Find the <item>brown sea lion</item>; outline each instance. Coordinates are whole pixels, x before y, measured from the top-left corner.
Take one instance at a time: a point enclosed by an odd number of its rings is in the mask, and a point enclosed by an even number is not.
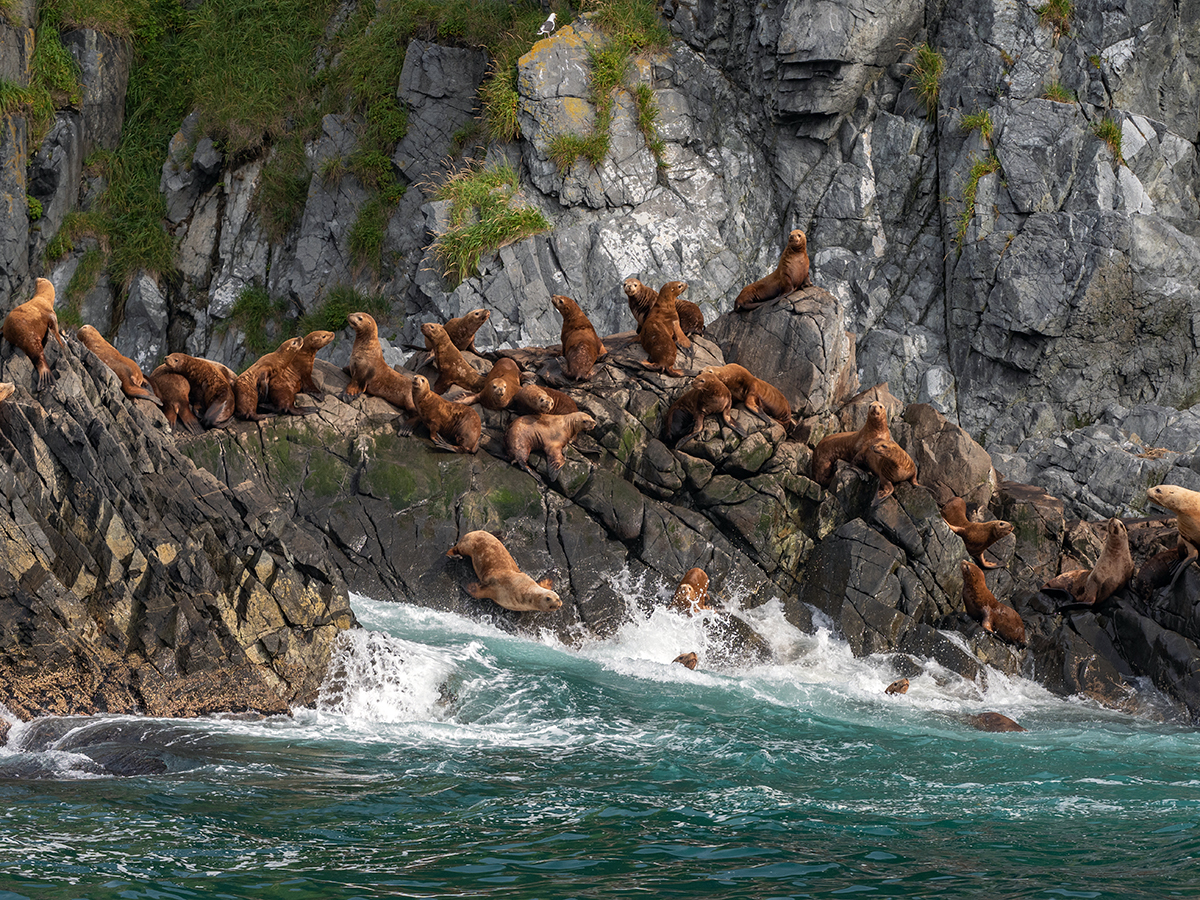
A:
[[[549,612],[560,608],[563,602],[552,589],[552,581],[548,578],[537,581],[521,571],[501,541],[487,531],[477,530],[468,533],[446,552],[448,557],[469,558],[479,581],[466,586],[467,592],[476,599],[490,599],[502,607],[516,611],[536,611]]]
[[[449,319],[443,326],[452,343],[458,350],[476,353],[475,338],[477,331],[490,316],[490,311],[483,309],[474,309],[462,316]],[[433,351],[433,347],[427,338],[426,343],[427,350]]]
[[[371,315],[357,311],[348,316],[348,323],[357,331],[348,365],[344,369],[350,380],[343,393],[344,398],[354,397],[360,393],[381,397],[400,409],[410,412],[416,412],[412,392],[412,376],[387,365],[378,336],[377,324]]]
[[[6,317],[0,329],[3,338],[25,353],[34,365],[36,376],[36,389],[40,391],[54,384],[55,379],[44,356],[44,346],[52,333],[62,348],[66,348],[54,309],[55,291],[53,284],[47,278],[37,278],[34,296],[29,300],[15,307]]]
[[[233,383],[229,380],[227,368],[210,360],[177,352],[167,355],[163,365],[170,371],[183,375],[190,384],[189,402],[203,411],[200,416],[202,423],[209,428],[226,424],[234,414],[235,402]]]
[[[709,578],[703,570],[697,567],[693,567],[686,572],[678,585],[671,602],[671,607],[690,616],[700,609],[712,609],[708,592]]]
[[[995,634],[1007,641],[1019,646],[1025,646],[1026,641],[1024,624],[1019,614],[1014,608],[998,600],[987,586],[984,573],[969,560],[963,560],[960,565],[964,582],[963,591],[964,606],[968,615],[980,622],[984,630]]]
[[[747,409],[769,423],[776,422],[788,430],[792,427],[792,415],[789,403],[781,392],[771,384],[755,376],[744,367],[735,363],[717,367],[707,367],[701,372],[710,372],[716,375],[730,391],[733,401],[742,403]]]
[[[971,522],[967,515],[966,504],[964,498],[953,498],[942,507],[942,516],[953,532],[961,538],[968,552],[982,569],[998,568],[1001,564],[985,561],[984,551],[994,543],[1012,532],[1015,528],[1010,522],[999,520],[984,522]]]
[[[907,482],[917,486],[917,472],[915,464],[910,455],[906,452],[894,441],[889,439],[874,442],[866,446],[854,461],[856,465],[864,466],[877,476],[880,485],[875,501],[883,500],[894,492],[895,484]]]
[[[576,381],[590,379],[596,360],[608,353],[590,321],[573,299],[562,295],[553,295],[550,302],[563,318],[561,333],[561,351],[564,362],[563,368],[566,375]]]
[[[587,413],[578,412],[564,415],[541,414],[536,416],[520,416],[510,424],[505,435],[505,445],[512,462],[527,472],[534,474],[528,465],[528,458],[532,450],[541,449],[547,458],[550,478],[556,478],[564,465],[563,448],[582,431],[589,430],[595,425],[595,420]]]
[[[1048,580],[1042,587],[1041,591],[1063,591],[1069,594],[1074,601],[1081,597],[1091,569],[1072,569],[1061,573]]]
[[[1104,601],[1116,591],[1128,583],[1134,572],[1134,565],[1130,549],[1127,528],[1120,518],[1110,518],[1107,523],[1105,545],[1097,562],[1086,579],[1079,602],[1090,605]]]
[[[237,376],[234,387],[235,397],[235,414],[240,418],[252,421],[258,421],[268,417],[257,412],[259,399],[268,396],[271,382],[279,372],[286,371],[303,345],[303,338],[295,337],[283,341],[276,350],[262,356]]]
[[[82,344],[114,372],[120,381],[123,393],[128,397],[135,399],[146,399],[162,407],[162,401],[154,394],[140,368],[135,361],[121,354],[91,325],[83,325],[78,330],[77,335]]]
[[[632,276],[624,280],[623,289],[626,294],[631,312],[635,319],[639,332],[659,293]],[[705,327],[703,313],[698,305],[677,296],[675,303],[682,335],[703,334]]]
[[[1157,485],[1148,489],[1147,494],[1149,500],[1156,505],[1176,514],[1178,531],[1178,545],[1180,560],[1170,583],[1171,589],[1188,565],[1197,559],[1200,554],[1200,492],[1170,485]]]
[[[885,693],[890,695],[903,694],[909,690],[910,684],[908,678],[902,677],[889,684],[885,689]]]
[[[991,732],[1023,732],[1027,730],[1018,723],[1006,715],[996,712],[986,712],[978,714],[967,716],[967,722],[980,731]]]
[[[478,451],[482,429],[482,424],[479,414],[469,406],[447,400],[432,391],[426,378],[420,375],[413,375],[411,385],[412,397],[417,416],[428,428],[431,439],[436,445],[455,452],[468,452],[473,454]]]
[[[656,369],[676,377],[683,377],[684,373],[675,368],[678,347],[690,348],[692,342],[683,335],[675,305],[675,299],[687,286],[686,282],[672,281],[663,286],[656,301],[638,332],[638,338],[648,357],[642,364],[648,368]]]
[[[316,413],[316,408],[300,408],[295,406],[295,398],[298,393],[305,393],[319,401],[325,396],[313,380],[313,370],[316,353],[334,340],[335,334],[329,331],[313,331],[304,336],[302,346],[287,367],[279,372],[270,380],[268,401],[273,408],[282,413],[297,415]]]
[[[11,382],[0,382],[0,403],[6,400],[15,393],[15,384]]]
[[[173,430],[184,429],[192,434],[201,434],[205,430],[193,412],[189,398],[191,386],[186,377],[169,369],[164,365],[159,365],[148,377],[149,383],[161,401],[164,414]]]
[[[458,385],[476,393],[482,389],[485,377],[464,358],[461,351],[453,344],[442,325],[431,322],[423,324],[421,329],[434,355],[434,363],[438,370],[438,379],[433,388],[435,393],[443,393],[452,385]]]
[[[493,365],[491,370],[485,378],[482,386],[477,393],[459,398],[458,402],[465,404],[479,402],[488,409],[498,410],[507,408],[521,389],[521,371],[517,363],[506,357],[501,357]]]
[[[831,480],[838,460],[853,461],[868,446],[882,440],[892,440],[887,421],[886,407],[880,401],[873,401],[869,406],[867,422],[857,431],[837,433],[823,438],[814,449],[811,464],[812,479],[823,487],[828,487]]]
[[[694,651],[681,654],[676,657],[672,662],[681,664],[690,670],[695,670],[698,664],[698,656]]]
[[[536,415],[542,413],[561,415],[579,411],[576,403],[568,394],[545,385],[524,384],[513,398],[509,408],[516,413]]]
[[[707,414],[720,414],[723,422],[741,436],[745,436],[745,430],[740,428],[732,414],[732,396],[730,391],[715,373],[706,369],[696,376],[691,387],[680,394],[672,403],[664,417],[663,430],[663,440],[672,446],[679,447],[701,434]],[[680,439],[690,417],[692,430]]]
[[[742,289],[735,301],[735,311],[752,310],[770,301],[812,284],[810,277],[810,264],[805,233],[799,229],[793,229],[789,235],[787,245],[774,272]]]

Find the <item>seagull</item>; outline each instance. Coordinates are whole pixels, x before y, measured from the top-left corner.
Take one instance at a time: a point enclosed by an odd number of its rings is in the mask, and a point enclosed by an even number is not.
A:
[[[538,35],[549,35],[556,29],[556,13],[551,12],[549,18],[543,22],[538,31]]]

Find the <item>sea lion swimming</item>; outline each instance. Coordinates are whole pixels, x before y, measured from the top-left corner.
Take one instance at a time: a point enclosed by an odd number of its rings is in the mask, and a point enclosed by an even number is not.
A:
[[[92,325],[83,325],[76,331],[80,342],[115,373],[120,381],[123,393],[133,399],[146,399],[162,407],[162,400],[154,394],[148,385],[147,380],[136,362],[120,353]]]
[[[770,301],[812,284],[810,277],[810,264],[805,233],[798,228],[790,232],[788,241],[775,271],[743,288],[735,300],[735,311],[752,310]]]
[[[498,538],[483,530],[476,530],[468,533],[446,552],[448,557],[466,557],[470,559],[478,581],[466,586],[467,592],[476,599],[490,599],[502,607],[516,611],[537,611],[548,612],[562,607],[561,598],[552,589],[552,581],[547,577],[538,582],[520,570],[512,556]]]
[[[54,336],[62,348],[66,350],[66,344],[60,331],[54,307],[55,301],[55,290],[52,282],[44,278],[37,278],[34,296],[29,300],[15,307],[6,317],[0,329],[3,338],[25,353],[35,367],[36,388],[39,392],[54,384],[55,379],[45,358],[44,347],[50,335]]]

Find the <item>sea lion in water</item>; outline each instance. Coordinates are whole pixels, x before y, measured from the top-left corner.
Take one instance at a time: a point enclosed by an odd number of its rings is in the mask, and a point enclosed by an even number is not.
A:
[[[561,391],[546,386],[529,383],[522,386],[514,396],[509,409],[520,414],[536,415],[542,413],[561,415],[578,411],[578,405],[570,396]]]
[[[502,607],[516,611],[552,611],[562,607],[562,601],[552,589],[552,581],[548,578],[537,581],[521,571],[501,541],[487,531],[478,530],[469,532],[447,551],[447,557],[466,557],[470,559],[478,581],[467,586],[466,591],[476,599],[490,599]]]
[[[695,670],[698,664],[698,656],[694,651],[678,655],[673,661],[684,666],[690,670]]]
[[[739,427],[732,413],[732,396],[730,390],[713,371],[704,370],[692,381],[692,386],[680,394],[672,403],[664,417],[663,430],[663,440],[677,448],[701,434],[707,414],[720,414],[723,422],[741,436],[745,438],[745,430]],[[689,415],[692,422],[692,430],[679,440]]]
[[[183,375],[190,384],[189,401],[204,412],[199,416],[205,427],[212,428],[225,424],[234,415],[235,401],[234,390],[227,368],[210,360],[176,352],[168,355],[163,364],[168,370]]]
[[[573,299],[562,295],[552,295],[551,303],[563,318],[561,330],[561,353],[564,360],[563,370],[568,377],[577,381],[590,379],[596,361],[608,352],[590,321]]]
[[[234,385],[235,399],[235,414],[240,418],[252,421],[259,421],[268,417],[257,412],[259,398],[268,396],[271,383],[278,373],[285,371],[290,365],[303,346],[303,338],[295,337],[283,341],[276,350],[262,356],[237,377]]]
[[[692,342],[683,335],[675,305],[675,299],[688,285],[683,281],[672,281],[663,286],[656,301],[638,332],[639,341],[647,353],[648,359],[641,362],[645,367],[659,370],[668,375],[682,378],[684,373],[675,368],[678,347],[690,348]]]
[[[880,401],[873,401],[869,406],[867,420],[859,431],[838,433],[824,437],[813,450],[811,465],[812,479],[823,487],[828,487],[838,460],[852,461],[862,453],[866,447],[882,440],[892,440],[887,422],[886,408]]]
[[[82,325],[76,333],[81,343],[114,372],[120,381],[123,393],[128,397],[135,399],[146,399],[162,407],[162,400],[155,395],[148,385],[147,380],[136,362],[120,353],[92,325]]]
[[[700,609],[712,609],[708,592],[709,578],[703,570],[697,567],[693,567],[686,572],[678,585],[671,602],[671,607],[690,616]]]
[[[1025,646],[1026,641],[1024,624],[1019,614],[1014,608],[998,600],[987,586],[984,573],[969,560],[963,560],[960,565],[964,582],[963,595],[964,606],[968,615],[980,622],[984,630],[995,634],[1007,641],[1019,646]]]
[[[792,427],[792,413],[788,402],[781,391],[766,381],[755,376],[744,367],[735,363],[717,367],[706,367],[701,373],[710,372],[720,379],[730,391],[733,401],[742,403],[747,409],[768,423],[779,423],[787,432]]]
[[[909,690],[910,684],[908,678],[902,677],[889,684],[885,689],[885,693],[891,695],[905,694]]]
[[[961,498],[953,498],[942,507],[942,516],[953,532],[961,538],[968,552],[982,569],[998,568],[1001,564],[985,561],[984,551],[994,543],[1012,532],[1015,528],[1011,523],[1001,520],[996,520],[985,522],[973,522],[968,519],[965,500]]]
[[[894,492],[895,484],[906,482],[918,486],[916,479],[917,473],[915,462],[895,441],[889,439],[874,442],[866,446],[855,460],[855,465],[860,463],[877,476],[880,485],[876,498],[876,502],[884,499]]]
[[[34,365],[36,377],[36,388],[39,392],[54,384],[55,379],[45,358],[44,347],[52,333],[62,348],[66,348],[54,309],[55,291],[53,284],[47,278],[37,278],[34,297],[10,311],[0,328],[3,338],[25,353]]]
[[[968,716],[966,721],[978,730],[988,732],[1023,732],[1027,730],[1014,720],[1003,714],[996,712],[986,712]]]
[[[159,365],[148,377],[148,382],[160,399],[164,415],[172,429],[176,430],[181,427],[192,434],[202,434],[204,429],[192,410],[189,397],[191,389],[191,385],[186,377],[169,369],[164,365]]]
[[[1197,559],[1200,554],[1200,492],[1195,491],[1172,485],[1158,485],[1148,489],[1147,493],[1148,499],[1156,505],[1176,514],[1178,531],[1178,547],[1180,560],[1169,585],[1172,589],[1179,577],[1189,564]]]
[[[427,379],[419,374],[412,377],[412,398],[418,418],[428,427],[431,439],[436,445],[455,452],[468,452],[473,454],[478,451],[482,429],[482,424],[479,414],[469,406],[446,400],[431,390]]]
[[[435,393],[441,394],[452,385],[458,385],[476,393],[482,389],[485,377],[464,358],[461,351],[453,344],[442,325],[431,322],[423,324],[421,330],[434,353],[434,363],[438,370],[439,377],[433,388]]]
[[[770,301],[812,284],[810,277],[810,264],[805,233],[798,228],[790,232],[787,243],[775,271],[742,289],[735,301],[735,310],[740,311],[754,309]]]
[[[412,392],[412,376],[388,366],[384,358],[375,320],[368,313],[356,312],[348,315],[348,323],[357,331],[348,364],[343,370],[351,379],[344,391],[344,397],[353,397],[361,393],[379,397],[408,412],[416,412]]]
[[[521,389],[521,369],[514,360],[502,356],[493,365],[488,375],[484,378],[483,385],[477,393],[460,398],[457,402],[468,404],[479,402],[486,408],[496,410],[508,408]]]
[[[512,462],[527,472],[533,474],[528,464],[528,458],[532,450],[542,449],[546,457],[551,478],[556,478],[565,463],[562,449],[582,431],[592,429],[596,421],[587,413],[577,412],[564,415],[541,414],[536,416],[521,416],[510,424],[505,435],[505,445]]]

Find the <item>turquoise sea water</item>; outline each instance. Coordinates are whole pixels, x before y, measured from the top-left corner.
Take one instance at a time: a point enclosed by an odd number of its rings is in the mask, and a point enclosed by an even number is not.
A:
[[[714,651],[700,623],[663,610],[643,611],[654,591],[629,584],[630,620],[612,639],[569,645],[510,636],[488,625],[408,606],[354,598],[364,629],[346,636],[320,703],[288,719],[171,721],[108,717],[17,726],[0,758],[0,900],[16,898],[731,897],[1198,897],[1200,887],[1200,735],[1189,727],[1130,716],[1051,696],[1032,682],[991,674],[985,687],[938,671],[914,678],[908,695],[889,697],[882,690],[896,675],[883,660],[856,660],[828,630],[806,636],[787,626],[775,604],[751,612],[778,652],[776,664],[741,670],[705,670]],[[1003,711],[1030,731],[989,735],[970,728],[964,716],[987,710]],[[91,758],[149,763],[160,773],[114,777],[76,749],[84,745]],[[702,668],[691,672],[669,660],[684,650],[698,650]]]

